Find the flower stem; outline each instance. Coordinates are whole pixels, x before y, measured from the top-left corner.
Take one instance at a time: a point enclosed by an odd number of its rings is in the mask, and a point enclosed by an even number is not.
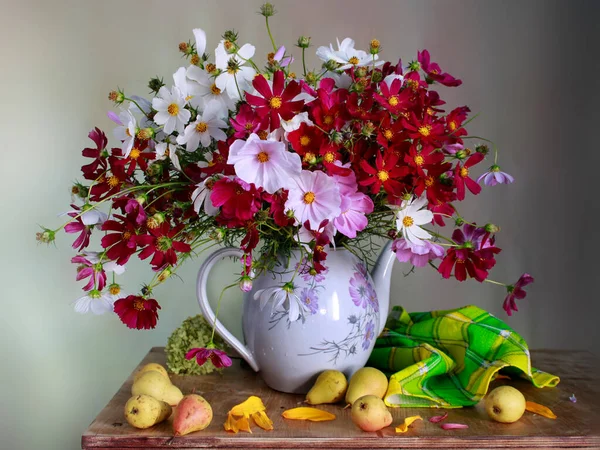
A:
[[[303,46],[302,51],[302,59],[303,67],[304,77],[306,77],[307,73],[305,59],[305,50],[306,50]]]
[[[269,24],[269,19],[267,15],[265,18],[267,31],[271,41],[273,48],[273,49],[276,53],[277,49],[274,39],[271,32]]]
[[[227,286],[222,290],[218,300],[215,317],[213,324],[213,327],[211,336],[210,340],[210,344],[214,344],[213,341],[214,336],[216,328],[216,323],[220,309],[222,298],[225,291],[230,288],[238,285],[238,283],[237,282]]]

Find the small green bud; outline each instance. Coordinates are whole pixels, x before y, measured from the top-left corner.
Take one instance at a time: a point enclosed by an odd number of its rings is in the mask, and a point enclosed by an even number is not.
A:
[[[383,79],[383,74],[379,71],[373,71],[372,74],[372,81],[375,82],[381,82]]]
[[[211,232],[209,236],[211,239],[217,242],[222,242],[227,234],[223,228],[217,228]]]
[[[148,199],[146,194],[140,194],[135,198],[136,202],[137,202],[141,205],[145,204],[146,203]]]
[[[308,84],[313,85],[316,83],[317,79],[317,74],[314,72],[308,72],[306,75],[305,79]]]
[[[455,220],[455,225],[458,227],[462,226],[465,222],[461,217],[457,217]]]
[[[234,30],[227,30],[222,36],[225,41],[229,41],[233,43],[237,42],[238,37],[238,33]]]
[[[43,243],[48,244],[55,241],[55,237],[56,233],[54,230],[51,230],[46,228],[42,228],[43,231],[41,232],[36,233],[36,240],[39,242]]]
[[[480,144],[475,147],[475,151],[478,153],[483,153],[481,154],[487,155],[489,152],[489,148],[488,146],[484,144]]]
[[[311,38],[306,36],[300,36],[298,39],[297,43],[297,47],[306,49],[306,48],[310,47],[310,42]]]
[[[375,127],[372,122],[369,121],[365,123],[361,130],[361,134],[365,136],[366,137],[368,137],[372,135],[375,129]]]
[[[380,41],[376,39],[372,39],[370,43],[370,53],[373,55],[378,54],[381,50],[381,46]]]
[[[329,71],[332,71],[337,70],[338,67],[340,67],[339,63],[334,60],[329,60],[323,64],[323,67]]]
[[[411,61],[408,66],[409,70],[412,71],[417,71],[421,69],[421,66],[419,62],[417,61]]]
[[[360,78],[365,77],[367,74],[367,68],[365,67],[358,67],[355,71],[355,75]]]
[[[158,76],[153,78],[149,81],[148,86],[151,90],[150,94],[151,93],[158,93],[161,87],[165,86],[165,83],[164,83],[162,78],[159,78]]]
[[[108,99],[112,101],[117,105],[118,105],[122,104],[125,100],[125,96],[123,91],[119,89],[118,91],[111,91],[108,96]]]
[[[485,231],[491,233],[497,233],[500,229],[499,227],[494,224],[490,223],[489,223],[484,226]]]
[[[161,283],[168,279],[172,274],[172,271],[170,267],[166,267],[158,276],[157,278],[160,283],[161,281]]]
[[[342,143],[344,139],[343,134],[338,131],[333,131],[330,136],[330,141],[338,145],[342,144]]]
[[[458,150],[455,155],[457,159],[461,160],[465,159],[468,155],[468,152],[465,150]]]
[[[260,14],[267,18],[270,17],[274,16],[276,13],[276,11],[272,3],[267,2],[260,6],[259,14]]]

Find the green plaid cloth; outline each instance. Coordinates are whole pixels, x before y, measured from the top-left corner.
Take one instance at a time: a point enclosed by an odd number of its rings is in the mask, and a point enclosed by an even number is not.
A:
[[[468,306],[452,310],[410,313],[400,307],[393,307],[384,330],[377,340],[368,364],[385,372],[390,378],[388,390],[384,399],[387,406],[414,407],[440,407],[449,408],[475,405],[487,392],[489,384],[501,368],[506,375],[528,379],[537,387],[553,387],[558,384],[559,378],[531,367],[530,356],[526,342],[506,324],[486,311],[474,306]]]

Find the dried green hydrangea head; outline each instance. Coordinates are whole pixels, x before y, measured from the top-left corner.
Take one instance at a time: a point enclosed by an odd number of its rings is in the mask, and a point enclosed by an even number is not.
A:
[[[199,348],[206,347],[210,340],[212,332],[212,326],[203,316],[199,315],[194,317],[190,317],[183,321],[182,325],[173,332],[169,338],[166,346],[167,364],[169,370],[176,374],[202,375],[210,373],[217,370],[209,360],[202,367],[197,364],[195,359],[189,360],[185,360],[185,354],[192,348]],[[226,351],[230,349],[222,338],[215,334],[214,343],[216,348]]]

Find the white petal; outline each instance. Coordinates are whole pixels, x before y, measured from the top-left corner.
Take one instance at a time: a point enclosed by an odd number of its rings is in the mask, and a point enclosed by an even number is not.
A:
[[[294,322],[295,321],[299,318],[300,314],[300,310],[297,301],[290,296],[289,299],[289,308],[288,315],[290,322]]]
[[[245,44],[238,50],[237,55],[238,55],[244,60],[248,60],[254,56],[255,52],[255,47],[249,43]]]
[[[92,300],[89,296],[86,295],[78,299],[71,303],[74,305],[74,309],[77,313],[84,314],[90,311],[90,304]]]
[[[206,34],[203,29],[198,28],[194,28],[193,31],[196,43],[196,50],[198,54],[198,55],[203,56],[201,55],[205,53],[206,47]]]

